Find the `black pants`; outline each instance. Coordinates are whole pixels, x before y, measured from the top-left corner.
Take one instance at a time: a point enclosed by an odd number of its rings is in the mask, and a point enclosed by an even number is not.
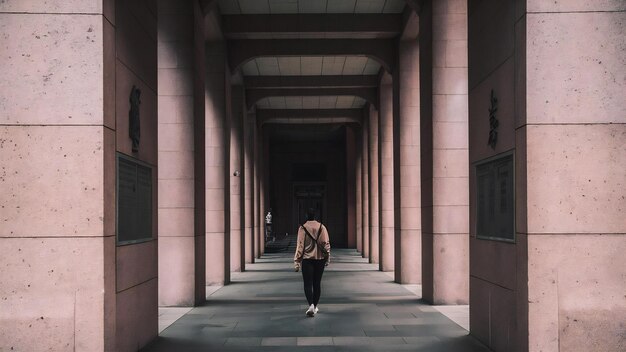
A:
[[[317,307],[321,294],[321,281],[325,266],[325,259],[318,260],[312,259],[304,259],[302,262],[302,272],[304,284],[304,291],[309,305],[313,304]]]

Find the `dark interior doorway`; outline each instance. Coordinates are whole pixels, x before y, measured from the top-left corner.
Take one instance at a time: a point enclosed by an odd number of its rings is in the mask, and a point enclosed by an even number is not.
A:
[[[347,247],[347,204],[346,181],[346,125],[281,125],[277,124],[269,127],[270,147],[269,155],[270,163],[270,203],[273,213],[273,226],[276,233],[283,236],[287,233],[295,235],[299,226],[306,220],[305,212],[308,207],[318,208],[318,218],[328,227],[332,246],[336,248]]]

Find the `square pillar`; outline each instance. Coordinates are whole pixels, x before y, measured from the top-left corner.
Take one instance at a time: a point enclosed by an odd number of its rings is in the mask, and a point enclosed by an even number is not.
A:
[[[379,158],[380,162],[379,171],[380,197],[379,201],[380,207],[380,228],[381,228],[379,252],[380,252],[380,271],[393,271],[395,262],[394,256],[395,238],[395,220],[394,216],[395,206],[394,199],[395,195],[394,188],[394,144],[393,127],[394,123],[393,118],[393,94],[392,79],[391,75],[385,73],[381,81],[380,90],[380,113],[378,122],[379,128]]]
[[[626,9],[622,2],[548,2],[530,0],[513,3],[481,3],[469,9],[470,162],[480,161],[503,152],[513,152],[515,164],[515,239],[510,242],[499,242],[478,238],[476,219],[478,198],[474,189],[475,170],[470,169],[471,270],[470,285],[471,333],[497,351],[619,351],[624,349],[623,328],[626,311],[626,256],[626,225],[623,215],[626,204],[626,175],[623,171],[626,164],[626,104],[624,99],[615,99],[624,92],[623,74],[626,70],[622,49],[626,46]],[[489,134],[494,132],[486,112],[492,105],[490,97],[492,90],[497,98],[498,140],[493,148],[486,144]]]
[[[379,207],[379,151],[379,138],[378,134],[379,128],[379,113],[371,104],[369,107],[369,169],[369,193],[370,205],[369,222],[370,226],[369,237],[370,248],[368,257],[370,263],[379,263],[380,254],[379,247],[380,228]]]
[[[206,285],[222,285],[230,281],[230,217],[229,213],[230,193],[229,185],[230,167],[229,158],[230,140],[230,131],[227,108],[230,100],[229,81],[230,74],[227,69],[225,47],[223,42],[207,42],[205,49],[206,56],[205,91],[205,161],[206,253]]]

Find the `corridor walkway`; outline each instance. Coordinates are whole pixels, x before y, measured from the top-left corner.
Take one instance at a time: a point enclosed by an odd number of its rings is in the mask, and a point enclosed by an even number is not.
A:
[[[314,318],[307,318],[304,313],[307,307],[303,294],[301,274],[293,272],[291,254],[267,254],[255,264],[249,265],[247,272],[234,274],[233,283],[218,290],[210,296],[205,306],[195,308],[162,332],[158,339],[143,351],[372,351],[415,351],[468,352],[489,351],[473,338],[463,329],[430,306],[424,304],[412,293],[400,285],[393,283],[389,276],[376,270],[377,265],[368,264],[355,251],[333,250],[333,261],[325,273],[322,284],[323,292],[319,307],[320,311]]]

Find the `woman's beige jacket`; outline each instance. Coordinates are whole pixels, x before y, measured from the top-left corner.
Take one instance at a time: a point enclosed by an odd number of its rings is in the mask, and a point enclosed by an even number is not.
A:
[[[330,254],[330,246],[329,235],[326,227],[317,221],[308,221],[303,225],[314,238],[317,238],[317,246],[314,240],[309,237],[301,226],[298,231],[297,240],[297,245],[294,260],[295,266],[299,267],[303,259],[325,259],[328,261]]]

